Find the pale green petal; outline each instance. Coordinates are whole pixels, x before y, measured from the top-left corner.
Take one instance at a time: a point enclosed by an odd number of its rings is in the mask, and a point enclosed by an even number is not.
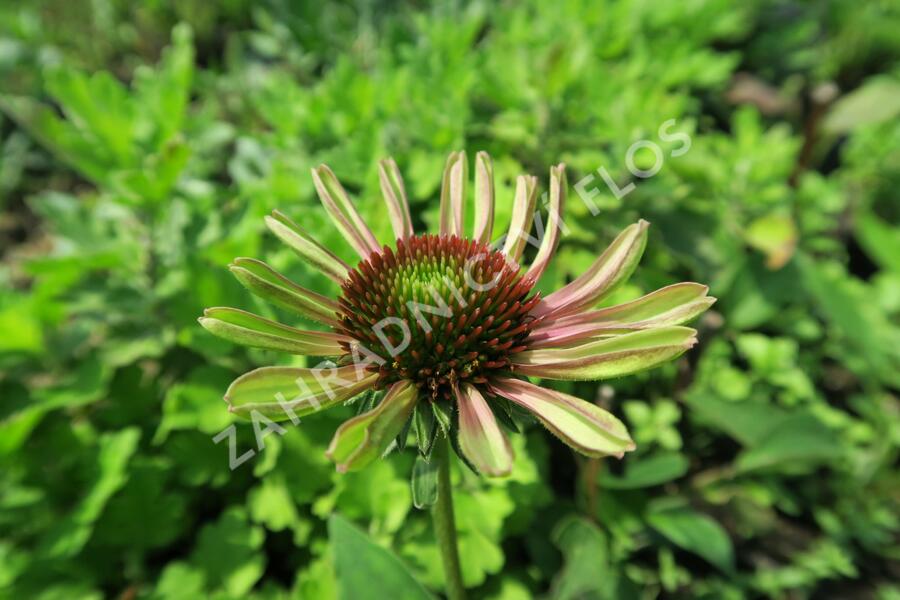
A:
[[[502,379],[492,386],[495,392],[530,411],[553,433],[572,448],[588,456],[597,457],[610,455],[620,457],[626,452],[634,449],[635,445],[622,422],[610,413],[593,404],[570,395],[540,387],[525,381],[513,379]]]
[[[411,415],[417,399],[417,388],[409,381],[401,381],[393,385],[375,408],[346,421],[337,429],[326,453],[335,463],[340,473],[363,468],[381,456],[400,432]]]
[[[264,367],[242,375],[231,384],[226,392],[225,399],[229,406],[229,411],[249,419],[255,410],[273,420],[292,420],[338,404],[370,388],[377,379],[378,375],[353,365],[337,367],[324,362],[320,368]]]
[[[510,474],[513,464],[513,452],[507,437],[500,428],[495,417],[482,394],[473,385],[465,385],[455,390],[455,396],[459,413],[459,445],[462,452],[472,465],[481,473],[493,476],[504,476]]]
[[[259,297],[287,309],[291,310],[320,323],[334,327],[339,324],[336,314],[340,309],[337,303],[330,299],[298,285],[286,278],[264,262],[248,258],[238,258],[228,267],[242,285]]]
[[[524,375],[566,380],[593,380],[613,378],[652,368],[679,356],[696,343],[696,330],[684,327],[663,327],[630,333],[596,341],[591,341],[569,348],[551,348],[525,351],[512,356],[512,362],[516,372]]]
[[[319,332],[299,330],[265,318],[234,308],[215,307],[204,310],[204,316],[198,319],[201,325],[213,334],[238,344],[254,347],[263,348],[303,355],[324,356],[338,355],[344,353],[340,341],[350,342],[352,338],[329,332]]]

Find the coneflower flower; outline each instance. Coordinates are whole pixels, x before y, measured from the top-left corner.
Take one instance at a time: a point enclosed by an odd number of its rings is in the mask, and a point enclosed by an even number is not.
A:
[[[229,268],[252,293],[330,329],[326,332],[300,330],[233,308],[209,308],[199,322],[210,332],[240,344],[330,359],[313,368],[265,367],[246,373],[231,384],[225,397],[231,411],[247,417],[291,421],[357,397],[364,410],[338,427],[327,453],[341,471],[360,469],[384,454],[395,439],[402,445],[413,423],[422,453],[428,453],[436,435],[446,435],[469,464],[485,475],[509,474],[514,459],[504,426],[514,405],[529,411],[558,438],[586,456],[619,456],[635,447],[622,421],[593,403],[534,384],[528,379],[599,380],[630,374],[676,358],[696,342],[696,330],[682,326],[715,302],[704,285],[680,282],[621,305],[598,309],[594,307],[633,273],[646,244],[648,223],[642,220],[627,227],[579,278],[543,298],[534,288],[558,247],[567,185],[563,164],[550,169],[549,210],[544,223],[536,210],[537,178],[521,175],[517,180],[510,227],[499,243],[493,244],[494,185],[491,159],[483,151],[476,155],[473,232],[464,232],[467,176],[466,153],[458,152],[449,156],[443,178],[439,234],[418,234],[414,231],[403,182],[393,159],[380,162],[380,182],[395,237],[393,246],[379,243],[330,169],[323,165],[312,170],[315,187],[327,212],[361,260],[354,266],[344,262],[299,225],[278,211],[265,219],[270,231],[341,288],[340,298],[328,298],[295,284],[261,261],[238,257]],[[520,264],[529,241],[538,248],[528,268]],[[529,235],[537,214],[539,241]]]

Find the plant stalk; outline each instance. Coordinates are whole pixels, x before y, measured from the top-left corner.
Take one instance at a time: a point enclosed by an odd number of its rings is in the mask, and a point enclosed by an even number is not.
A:
[[[451,453],[449,449],[449,439],[445,437],[435,441],[436,445],[433,451],[432,459],[437,461],[438,475],[438,493],[436,502],[432,508],[432,515],[436,539],[440,550],[446,583],[446,592],[449,600],[465,600],[466,595],[461,573],[454,513],[452,498],[452,487],[450,477],[450,463]]]

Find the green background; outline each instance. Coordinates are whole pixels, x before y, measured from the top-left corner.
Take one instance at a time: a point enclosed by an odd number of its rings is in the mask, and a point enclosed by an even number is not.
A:
[[[494,482],[458,470],[457,514],[465,579],[475,598],[898,598],[900,594],[898,443],[900,439],[900,40],[897,2],[762,0],[477,2],[462,6],[418,2],[157,1],[5,1],[0,11],[0,598],[301,598],[420,597],[441,588],[442,576],[427,514],[413,508],[409,483],[413,452],[398,453],[360,473],[338,476],[323,454],[332,432],[353,410],[348,406],[306,419],[232,473],[226,446],[210,439],[231,422],[220,396],[233,377],[253,367],[292,359],[221,343],[195,322],[205,306],[230,305],[293,321],[244,292],[225,267],[235,255],[262,258],[308,287],[332,294],[334,289],[265,231],[262,216],[278,207],[348,259],[350,255],[315,200],[308,169],[326,161],[349,188],[381,236],[390,231],[378,190],[377,159],[394,156],[406,178],[416,225],[435,227],[442,164],[451,149],[488,150],[496,161],[499,225],[508,221],[514,175],[530,171],[545,185],[550,164],[567,163],[570,184],[604,166],[620,188],[633,181],[635,190],[620,200],[601,185],[596,218],[573,195],[566,221],[571,229],[541,287],[553,290],[585,269],[620,229],[642,216],[652,223],[648,249],[635,277],[610,300],[621,301],[681,280],[707,282],[720,301],[698,323],[700,344],[674,364],[624,380],[558,386],[610,409],[627,423],[640,448],[622,461],[587,461],[535,425],[513,439],[517,460],[512,477]],[[665,158],[658,175],[641,180],[629,174],[624,160],[630,144],[644,139],[659,143]],[[692,139],[688,153],[671,156],[681,143],[660,141],[657,129],[669,119]],[[252,426],[237,425],[238,453],[254,448]],[[654,157],[644,150],[635,159],[645,169]]]

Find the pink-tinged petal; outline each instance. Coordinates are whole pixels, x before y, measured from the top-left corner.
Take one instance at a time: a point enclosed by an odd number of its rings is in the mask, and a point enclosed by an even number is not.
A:
[[[289,420],[294,421],[301,417],[330,407],[345,401],[373,386],[379,375],[353,365],[338,368],[329,363],[323,363],[322,368],[264,367],[242,375],[229,386],[225,396],[229,411],[250,419],[255,411],[275,421]]]
[[[482,395],[474,386],[468,384],[454,390],[459,412],[459,442],[460,448],[465,456],[479,472],[492,476],[504,476],[510,474],[513,463],[513,451],[506,435],[500,428],[493,413]]]
[[[503,253],[512,261],[517,264],[521,262],[521,258],[529,239],[534,216],[537,193],[537,177],[522,175],[517,178],[516,188],[513,209],[509,228],[504,242]]]
[[[493,166],[490,156],[485,152],[478,152],[476,156],[475,191],[474,240],[490,245],[492,236],[494,217],[494,187]]]
[[[451,153],[446,164],[442,180],[440,212],[440,234],[445,235],[454,235],[464,237],[464,220],[467,173],[467,161],[465,151]]]
[[[310,234],[281,212],[276,210],[269,216],[265,217],[266,226],[283,242],[290,247],[302,258],[321,272],[339,284],[346,279],[350,267],[333,253],[315,240]]]
[[[575,313],[543,324],[534,330],[528,341],[530,349],[565,346],[588,339],[659,327],[684,324],[694,319],[708,309],[717,299],[707,296],[709,287],[694,283],[680,283],[662,288],[635,300],[622,304],[598,310]]]
[[[561,218],[565,203],[567,187],[564,163],[550,169],[550,199],[547,219],[540,245],[536,257],[526,273],[525,278],[533,282],[538,281],[551,260],[558,244],[562,222]]]
[[[595,405],[570,395],[540,387],[525,381],[513,379],[503,379],[492,384],[493,391],[532,412],[549,430],[570,447],[590,457],[615,456],[621,458],[625,452],[634,450],[635,446],[624,424],[611,414]]]
[[[613,327],[588,323],[578,323],[574,324],[563,324],[541,328],[534,330],[527,340],[528,348],[532,350],[567,347],[587,341],[620,334],[628,330],[622,327]]]
[[[588,342],[568,348],[551,348],[525,351],[512,356],[511,361],[516,372],[528,376],[567,380],[594,380],[618,377],[654,367],[678,357],[696,343],[696,331],[690,328],[672,326],[639,331]]]
[[[215,335],[232,342],[248,346],[275,350],[303,355],[322,356],[332,356],[345,353],[340,342],[349,343],[353,340],[347,336],[329,332],[320,332],[299,330],[239,309],[222,307],[216,307],[204,310],[204,316],[198,319],[202,326]]]
[[[337,227],[348,241],[357,251],[362,258],[367,258],[370,254],[379,252],[381,248],[376,238],[359,214],[346,192],[332,171],[324,164],[312,170],[313,181],[321,201]]]
[[[648,222],[642,220],[625,229],[584,274],[561,289],[551,294],[537,304],[533,312],[534,316],[545,316],[557,318],[594,305],[606,295],[628,279],[636,267],[646,246]]]
[[[401,381],[392,386],[378,405],[373,409],[348,420],[338,428],[326,452],[327,456],[336,463],[339,473],[363,468],[381,456],[400,432],[411,415],[417,400],[417,388],[409,381]]]
[[[379,162],[379,178],[382,192],[387,206],[395,237],[399,239],[405,239],[414,235],[407,197],[402,177],[395,161],[391,158]]]
[[[236,258],[229,268],[241,284],[253,293],[263,299],[295,312],[314,321],[333,327],[340,325],[335,315],[340,309],[339,305],[331,299],[306,289],[294,283],[263,262],[248,258]]]

